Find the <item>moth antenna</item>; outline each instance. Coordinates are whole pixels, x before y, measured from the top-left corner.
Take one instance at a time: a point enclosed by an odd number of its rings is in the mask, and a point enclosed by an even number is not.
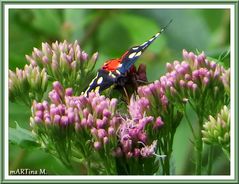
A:
[[[167,25],[162,28],[159,33],[160,33],[164,32],[171,23],[172,23],[173,19],[171,19],[167,24]]]

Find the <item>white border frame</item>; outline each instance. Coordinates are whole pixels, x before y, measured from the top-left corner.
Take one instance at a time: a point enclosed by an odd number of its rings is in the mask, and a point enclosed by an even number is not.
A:
[[[234,77],[235,71],[235,27],[235,14],[234,5],[211,4],[205,5],[198,4],[198,5],[188,3],[183,5],[181,4],[167,4],[161,5],[156,3],[148,4],[134,4],[127,3],[127,5],[120,4],[114,3],[116,4],[99,4],[95,5],[91,4],[45,4],[47,5],[39,4],[19,4],[21,5],[13,4],[8,4],[4,5],[4,50],[4,61],[5,65],[4,72],[5,77],[4,96],[5,94],[4,103],[5,115],[4,124],[5,130],[4,141],[4,179],[9,180],[77,180],[92,180],[96,181],[103,180],[116,180],[120,183],[120,179],[127,180],[146,180],[150,181],[163,180],[174,180],[172,181],[187,180],[235,180],[235,145],[235,131],[231,131],[231,135],[230,166],[230,175],[224,176],[213,176],[192,176],[184,175],[162,176],[91,176],[81,175],[77,176],[69,175],[57,175],[29,176],[13,176],[8,174],[9,170],[9,146],[8,139],[9,125],[8,98],[9,100],[8,91],[8,80],[9,44],[9,36],[8,32],[9,24],[9,9],[31,9],[35,8],[40,9],[101,9],[167,9],[230,9],[230,55],[231,79],[230,94],[231,110],[231,130],[235,130],[235,108],[235,99],[234,101],[235,93],[235,81]]]

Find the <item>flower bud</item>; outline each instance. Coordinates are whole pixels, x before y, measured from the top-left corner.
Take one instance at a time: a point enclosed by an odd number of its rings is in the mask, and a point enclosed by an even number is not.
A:
[[[157,128],[159,128],[163,126],[164,124],[164,123],[161,118],[162,117],[157,117],[154,127]]]
[[[99,53],[98,55],[98,52],[97,52],[95,53],[94,53],[90,61],[94,63],[97,61]]]
[[[81,54],[81,60],[84,61],[88,60],[88,54],[83,51]]]
[[[115,131],[113,127],[110,126],[108,129],[108,134],[110,135],[114,135]]]
[[[99,150],[102,146],[100,142],[96,141],[95,143],[94,141],[94,148],[97,150]]]
[[[216,118],[209,116],[209,121],[208,121],[204,123],[202,133],[203,137],[203,141],[208,144],[215,144],[219,145],[223,148],[227,150],[226,148],[229,146],[230,146],[230,113],[229,109],[225,106],[221,109],[220,113],[218,113]]]
[[[53,123],[57,124],[61,122],[61,118],[60,115],[54,115],[53,122]]]
[[[104,144],[108,144],[109,140],[109,138],[108,137],[104,137],[103,140],[103,141]]]
[[[189,59],[189,55],[187,51],[184,49],[183,50],[182,54],[184,59],[187,60]]]
[[[65,91],[65,95],[68,96],[72,96],[73,94],[73,89],[71,88],[67,88]]]
[[[35,116],[34,118],[34,122],[37,123],[37,124],[42,122],[42,120],[39,116]]]
[[[69,121],[67,116],[62,116],[61,119],[60,123],[63,125],[68,125]]]
[[[98,129],[98,137],[102,139],[104,137],[107,135],[106,131],[103,129]]]

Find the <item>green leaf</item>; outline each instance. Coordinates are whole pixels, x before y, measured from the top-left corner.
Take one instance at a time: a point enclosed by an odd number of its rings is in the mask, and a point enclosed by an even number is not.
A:
[[[9,139],[10,143],[15,144],[23,148],[31,149],[32,148],[37,147],[40,145],[36,143],[36,139],[32,132],[26,129],[21,128],[18,124],[19,123],[15,122],[16,123],[16,127],[14,128],[10,127],[9,130]]]
[[[44,32],[46,34],[55,38],[60,35],[61,31],[61,21],[60,10],[47,9],[41,10],[43,9],[35,9],[37,10],[33,10],[33,21],[32,23],[34,27],[40,31]]]
[[[214,61],[221,65],[225,68],[227,69],[230,68],[230,48],[228,47],[224,47],[226,48],[220,48],[213,51],[207,54],[207,59],[211,61]]]
[[[99,33],[98,40],[99,38],[99,52],[101,56],[104,55],[106,55],[107,56],[107,60],[112,58],[116,58],[121,56],[131,45],[130,46],[131,39],[125,27],[120,24],[119,25],[118,19],[109,18],[104,22],[103,23],[100,28]]]
[[[203,50],[208,47],[210,39],[210,31],[207,26],[206,21],[200,16],[198,16],[198,11],[196,10],[173,10],[167,9],[161,10],[156,9],[152,10],[142,10],[138,12],[144,14],[146,14],[150,17],[158,22],[158,24],[163,26],[167,24],[167,22],[171,19],[173,19],[173,21],[168,28],[166,32],[168,39],[168,45],[170,45],[170,47],[178,52],[184,48],[188,50],[192,50],[196,48]]]
[[[99,42],[100,48],[99,52],[110,57],[119,57],[132,46],[139,45],[143,43],[149,39],[154,35],[160,30],[159,26],[152,20],[146,18],[142,16],[126,13],[120,13],[116,16],[109,17],[101,26],[99,33]],[[165,43],[164,37],[160,37],[160,41],[158,41],[151,45],[148,49],[149,52],[159,53],[160,49]],[[145,27],[142,29],[142,25]]]
[[[32,17],[31,13],[28,11],[11,10],[9,13],[9,55],[10,53],[9,62],[9,68],[13,70],[17,67],[22,67],[26,64],[28,64],[28,63],[25,58],[25,54],[30,54],[33,47],[33,46],[37,47],[41,44],[39,44],[41,38],[42,38],[35,30],[31,29],[31,25],[30,18],[28,17]],[[38,35],[37,37],[35,36]]]
[[[161,28],[159,26],[156,21],[153,20],[145,17],[143,16],[132,14],[119,14],[121,15],[117,17],[120,24],[124,26],[128,33],[131,38],[131,46],[138,45],[142,44],[153,36],[158,32],[159,32]],[[151,45],[149,49],[148,50],[155,52],[153,53],[158,53],[165,44],[165,38],[162,36],[160,36],[159,41],[155,41],[155,43]]]
[[[222,22],[221,22],[223,19],[223,15],[224,17],[227,12],[229,15],[229,10],[223,9],[199,9],[198,14],[198,16],[200,16],[204,18],[204,19],[207,23],[208,28],[210,28],[210,30],[214,31],[218,29],[218,27],[220,27]],[[216,21],[215,22],[215,17],[218,20]]]
[[[74,10],[72,9],[67,9],[63,11],[64,15],[64,27],[66,27],[63,32],[67,34],[67,33],[70,35],[66,35],[72,40],[70,41],[78,40],[82,40],[85,34],[85,26],[87,25],[89,18],[88,19],[89,10],[81,9]]]
[[[156,159],[158,158],[152,157],[147,157],[149,158],[144,158],[143,160],[144,170],[144,174],[148,175],[152,175],[152,174],[156,173],[159,168],[159,160]]]

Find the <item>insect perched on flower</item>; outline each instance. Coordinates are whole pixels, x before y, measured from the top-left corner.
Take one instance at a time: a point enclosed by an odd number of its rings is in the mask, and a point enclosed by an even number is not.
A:
[[[146,49],[161,33],[165,31],[165,30],[172,21],[171,19],[170,22],[163,28],[157,33],[147,41],[140,45],[131,47],[131,48],[127,51],[119,58],[115,59],[111,59],[105,62],[101,69],[100,68],[96,76],[91,82],[85,92],[85,96],[87,96],[89,92],[93,92],[92,91],[100,93],[104,90],[108,88],[112,85],[121,83],[122,79],[126,77],[127,73],[136,61],[142,54]]]

